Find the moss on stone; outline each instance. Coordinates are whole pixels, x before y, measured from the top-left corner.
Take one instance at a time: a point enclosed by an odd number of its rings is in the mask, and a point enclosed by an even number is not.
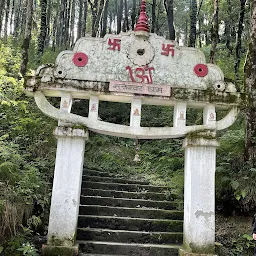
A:
[[[216,140],[216,134],[214,130],[210,130],[205,129],[201,130],[200,130],[188,133],[186,137],[186,138],[191,140],[200,139],[212,140]]]
[[[78,254],[78,246],[68,247],[60,246],[56,246],[44,245],[42,249],[42,256],[77,256]]]

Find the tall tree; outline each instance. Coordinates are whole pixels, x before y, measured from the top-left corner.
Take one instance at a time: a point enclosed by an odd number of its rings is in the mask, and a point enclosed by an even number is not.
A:
[[[252,0],[252,5],[251,28],[250,37],[249,50],[248,50],[246,62],[245,67],[245,86],[246,92],[248,99],[248,107],[246,113],[246,131],[245,152],[245,161],[249,161],[255,165],[256,163],[256,139],[255,141],[256,135],[256,105],[255,101],[256,89],[256,0]]]
[[[82,28],[82,32],[81,36],[85,36],[87,27],[87,21],[88,5],[88,1],[86,0],[84,0],[84,4],[83,9],[84,10],[83,17]]]
[[[189,47],[195,47],[196,41],[196,31],[197,15],[197,0],[190,0],[190,30],[189,43]]]
[[[212,43],[210,53],[210,62],[214,64],[216,51],[217,50],[217,46],[219,38],[218,31],[219,33],[219,0],[214,0],[214,10],[212,24],[211,35]]]
[[[136,22],[136,0],[133,0],[132,10],[131,17],[132,26],[132,30],[134,30]],[[154,1],[156,0],[152,0]]]
[[[2,23],[3,17],[5,6],[5,1],[7,0],[1,0],[0,3],[0,34],[1,36],[2,28]]]
[[[236,55],[235,62],[234,70],[235,72],[235,79],[237,82],[238,78],[238,72],[241,60],[241,51],[242,39],[241,41],[242,34],[244,30],[244,24],[245,8],[246,0],[240,0],[240,10],[239,23],[237,33],[236,45],[235,50]]]
[[[152,5],[152,18],[151,29],[151,33],[155,33],[156,21],[156,0],[153,0]]]
[[[83,0],[79,0],[79,13],[77,27],[77,38],[80,38],[82,34],[82,26],[83,20],[82,22],[83,18]]]
[[[124,18],[123,27],[122,31],[124,32],[129,31],[130,27],[129,29],[129,24],[128,11],[127,0],[124,0]]]
[[[47,0],[42,0],[40,1],[41,11],[41,19],[40,32],[38,40],[38,54],[41,55],[43,54],[45,45],[45,42],[47,34]]]
[[[231,19],[230,21],[232,12],[231,0],[227,0],[227,14],[228,14],[226,19],[225,20],[225,32],[226,46],[229,51],[229,55],[232,54],[233,50],[231,43]]]
[[[118,35],[121,31],[122,26],[120,25],[122,25],[123,13],[123,0],[119,0],[119,7],[117,13],[117,33]]]
[[[106,35],[107,31],[107,22],[108,14],[109,0],[106,0],[105,7],[104,6],[104,11],[103,15],[102,24],[101,37],[104,37]]]
[[[164,0],[165,10],[166,8],[168,22],[169,38],[171,40],[175,40],[175,36],[174,21],[174,11],[173,0]]]
[[[10,0],[6,0],[6,4],[5,17],[5,23],[4,30],[5,40],[7,40],[8,33],[9,21],[10,5]]]
[[[28,50],[30,45],[31,37],[32,26],[33,8],[33,0],[27,0],[27,7],[26,18],[25,35],[21,49],[22,49],[22,60],[21,64],[20,71],[23,76],[25,76],[27,68],[28,58]]]

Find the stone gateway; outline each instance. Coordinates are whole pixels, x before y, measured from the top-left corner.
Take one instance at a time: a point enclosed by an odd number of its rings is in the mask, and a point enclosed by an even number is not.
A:
[[[207,64],[203,53],[197,49],[178,46],[175,41],[169,41],[155,34],[149,33],[146,11],[146,2],[142,0],[141,11],[135,31],[118,35],[107,35],[103,38],[93,38],[87,37],[79,39],[72,51],[64,51],[59,54],[54,65],[44,65],[39,67],[34,76],[28,78],[25,90],[28,96],[33,96],[39,109],[46,115],[58,120],[58,126],[54,132],[58,142],[51,205],[47,244],[43,249],[43,255],[70,255],[78,253],[76,242],[76,233],[84,156],[84,149],[89,131],[120,137],[142,139],[156,139],[184,137],[185,163],[184,239],[183,246],[180,250],[180,255],[214,255],[215,235],[215,173],[217,140],[216,131],[225,129],[232,125],[236,119],[242,95],[237,92],[233,84],[224,82],[223,72],[215,65]],[[141,111],[142,105],[155,105],[170,106],[174,107],[173,127],[141,127]],[[131,107],[129,126],[110,123],[102,121],[98,118],[99,105],[101,101],[129,103]],[[71,110],[73,99],[89,99],[89,116],[85,117],[73,114]],[[197,108],[203,110],[203,124],[186,126],[186,114],[187,108]],[[59,97],[61,102],[59,109],[51,105],[46,97]],[[217,121],[216,114],[217,110],[227,110],[227,116]]]

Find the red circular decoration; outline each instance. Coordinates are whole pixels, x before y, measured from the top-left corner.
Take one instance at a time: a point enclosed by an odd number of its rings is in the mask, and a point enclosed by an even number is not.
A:
[[[198,77],[205,77],[208,73],[208,69],[207,65],[203,64],[198,64],[194,67],[194,71]]]
[[[85,54],[81,52],[78,52],[74,54],[73,58],[73,62],[76,66],[81,67],[83,67],[87,65],[88,61],[88,56]]]

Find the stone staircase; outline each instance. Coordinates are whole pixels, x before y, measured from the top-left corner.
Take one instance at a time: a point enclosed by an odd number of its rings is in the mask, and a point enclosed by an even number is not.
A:
[[[118,256],[124,255],[135,256],[173,256],[178,255],[178,250],[182,243],[183,235],[183,212],[178,210],[178,203],[166,200],[166,187],[156,186],[149,185],[147,181],[131,180],[124,178],[116,178],[113,174],[105,172],[86,170],[83,177],[77,235],[77,241],[80,246],[80,256],[109,256],[113,255]]]

